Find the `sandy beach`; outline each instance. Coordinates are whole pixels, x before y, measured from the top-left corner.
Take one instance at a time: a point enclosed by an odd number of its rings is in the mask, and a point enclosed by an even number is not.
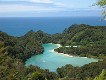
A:
[[[72,57],[74,56],[67,55],[69,54],[60,53],[58,54],[61,54],[65,56]],[[55,44],[59,47],[57,48],[62,47],[60,44]],[[54,52],[57,53],[59,52],[53,51],[55,50],[50,50],[50,52]],[[51,42],[51,44],[52,44],[52,43]]]

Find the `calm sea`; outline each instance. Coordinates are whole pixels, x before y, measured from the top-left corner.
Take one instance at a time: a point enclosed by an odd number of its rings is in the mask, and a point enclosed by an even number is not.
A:
[[[100,17],[32,17],[34,18],[30,17],[26,17],[28,18],[0,18],[0,30],[6,32],[11,35],[17,36],[21,36],[25,34],[27,31],[31,30],[38,31],[36,30],[41,30],[43,31],[51,34],[58,33],[62,32],[64,29],[69,27],[70,25],[75,24],[82,24],[97,25],[106,26],[106,21],[102,20],[102,18]]]

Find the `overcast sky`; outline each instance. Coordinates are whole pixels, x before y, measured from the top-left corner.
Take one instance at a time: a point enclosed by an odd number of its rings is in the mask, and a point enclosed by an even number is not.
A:
[[[92,5],[96,3],[97,0],[0,0],[0,17],[45,17],[60,16],[100,16],[101,9],[99,7],[93,6]]]

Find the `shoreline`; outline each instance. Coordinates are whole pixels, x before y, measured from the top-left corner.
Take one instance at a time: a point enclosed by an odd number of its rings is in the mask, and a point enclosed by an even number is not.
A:
[[[61,53],[54,51],[54,49],[52,50],[48,50],[53,53],[53,52],[56,53],[66,56],[71,57],[75,57],[67,54]],[[62,47],[60,44],[55,44],[59,47],[56,48]],[[51,44],[53,44],[52,42]]]
[[[68,57],[79,57],[81,56],[76,56],[67,54],[61,53],[54,51],[54,48],[53,50],[49,50],[49,52],[60,54]],[[87,58],[94,59],[98,60],[98,58],[88,57],[81,57],[83,58]],[[57,48],[62,47],[60,44],[54,44],[58,46]],[[54,43],[49,43],[52,44]],[[55,49],[56,49],[56,48],[55,47]]]

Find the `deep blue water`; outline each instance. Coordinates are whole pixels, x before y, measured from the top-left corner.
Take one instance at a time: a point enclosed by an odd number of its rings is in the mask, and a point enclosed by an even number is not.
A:
[[[32,18],[0,18],[0,30],[6,32],[11,35],[18,36],[24,35],[27,31],[32,30],[36,31],[39,30],[43,30],[43,31],[51,34],[58,33],[62,32],[63,30],[73,24],[83,24],[96,25],[100,25],[104,26],[105,25],[106,27],[106,21],[100,19],[103,19],[100,17],[34,17]]]

